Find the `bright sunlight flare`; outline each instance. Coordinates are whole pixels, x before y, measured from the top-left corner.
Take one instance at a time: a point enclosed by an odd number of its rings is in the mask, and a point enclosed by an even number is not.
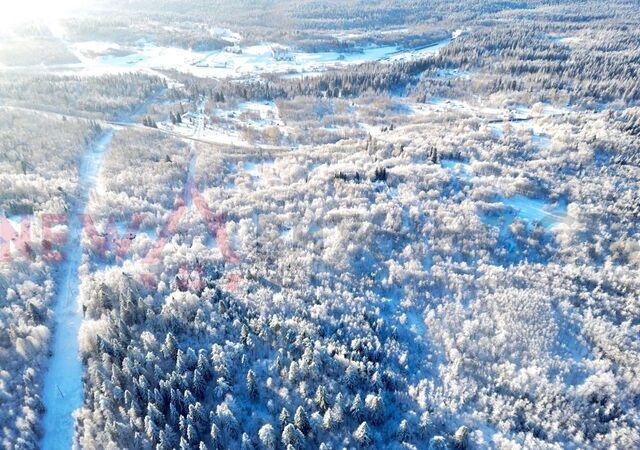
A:
[[[10,26],[32,21],[49,21],[65,15],[83,5],[89,2],[86,0],[22,0],[20,1],[4,1],[2,7],[2,14],[0,14],[0,26]]]

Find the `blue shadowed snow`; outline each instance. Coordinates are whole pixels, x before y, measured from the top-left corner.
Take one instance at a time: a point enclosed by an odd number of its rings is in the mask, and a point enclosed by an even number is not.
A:
[[[546,233],[542,240],[546,242],[552,242],[553,238],[548,232],[556,225],[565,219],[566,211],[566,201],[562,200],[554,204],[543,199],[530,198],[522,195],[518,195],[508,198],[499,198],[497,202],[502,203],[505,207],[497,208],[493,212],[480,214],[481,220],[486,224],[498,230],[498,248],[495,253],[503,255],[496,260],[497,263],[510,265],[522,261],[524,257],[529,261],[545,262],[546,258],[544,250],[530,245],[520,237],[513,234],[511,226],[517,217],[524,223],[527,229],[532,230],[537,226],[542,227]]]
[[[530,198],[522,195],[517,195],[512,197],[502,198],[499,201],[509,208],[502,217],[494,217],[486,215],[482,216],[483,221],[496,227],[500,221],[509,226],[516,216],[530,225],[534,223],[538,223],[548,230],[562,220],[566,214],[566,201],[561,201],[554,205],[543,199]],[[461,162],[457,160],[447,159],[441,159],[441,166],[456,176],[469,181],[473,179],[473,173],[468,163]]]
[[[445,159],[441,161],[441,163],[442,167],[449,170],[453,170],[454,166],[460,162],[453,160],[449,160]]]
[[[258,177],[262,176],[266,168],[273,165],[275,163],[270,160],[266,161],[247,161],[243,162],[243,167],[244,171],[248,173],[253,177]]]
[[[469,181],[473,178],[473,174],[471,169],[468,163],[462,162],[457,160],[447,159],[441,159],[441,166],[453,174],[466,180]]]
[[[541,199],[530,198],[522,195],[518,195],[508,198],[501,198],[497,201],[505,206],[495,210],[491,213],[480,215],[481,220],[486,224],[498,230],[498,248],[495,255],[503,254],[495,262],[508,265],[520,262],[524,259],[535,262],[544,262],[546,258],[544,249],[529,245],[523,238],[513,234],[511,226],[517,217],[524,223],[527,229],[532,230],[535,226],[540,226],[547,232],[564,219],[566,212],[566,202],[562,200],[555,204]],[[545,233],[542,241],[551,243],[553,239],[549,233]]]
[[[21,229],[21,225],[23,218],[23,216],[17,215],[13,215],[6,218],[12,225],[14,229],[14,230],[18,231]]]
[[[500,198],[498,202],[503,203],[507,208],[499,215],[494,215],[482,214],[481,217],[484,222],[489,225],[501,227],[505,230],[513,221],[516,216],[529,225],[538,224],[548,230],[563,220],[566,214],[566,201],[559,201],[556,205],[541,199],[530,198],[522,195],[505,198]]]
[[[516,210],[516,215],[521,219],[530,223],[537,222],[547,229],[551,228],[562,220],[566,213],[566,202],[559,202],[556,207],[542,199],[535,199],[520,195],[502,199],[502,203]]]
[[[532,143],[536,146],[540,148],[548,148],[551,142],[550,138],[548,136],[536,133],[535,132],[532,136]]]
[[[258,169],[259,164],[255,162],[250,161],[246,161],[245,163],[244,161],[244,170],[251,173],[252,172],[256,172]]]
[[[126,55],[107,55],[100,58],[100,63],[104,65],[111,66],[115,66],[132,65],[140,63],[146,60],[145,56],[138,54],[133,53]]]

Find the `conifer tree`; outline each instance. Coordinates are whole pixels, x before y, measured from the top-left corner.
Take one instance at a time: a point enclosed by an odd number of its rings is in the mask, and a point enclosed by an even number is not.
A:
[[[399,442],[404,442],[408,437],[408,423],[406,419],[403,419],[400,423],[397,434]]]
[[[299,430],[304,434],[302,435],[307,435],[311,428],[307,415],[302,406],[299,406],[296,411],[294,418],[294,424],[298,430]]]
[[[372,440],[371,437],[371,433],[367,422],[362,422],[354,432],[354,437],[361,446],[366,447],[370,445]]]
[[[285,446],[291,446],[294,448],[298,448],[301,444],[303,440],[302,434],[293,424],[289,424],[285,426],[282,435],[282,441]]]
[[[283,407],[279,415],[279,420],[281,428],[281,429],[285,429],[284,428],[289,421],[289,417],[290,417],[288,410],[284,407]]]
[[[359,420],[363,418],[364,412],[364,408],[362,400],[359,392],[354,398],[352,402],[349,410],[351,415],[354,419]]]
[[[252,400],[256,400],[258,397],[258,392],[255,377],[254,371],[250,369],[247,373],[246,380],[246,385],[249,396]]]
[[[321,385],[317,387],[315,398],[315,402],[320,409],[322,411],[326,411],[329,407],[328,400],[327,402],[326,396],[326,392],[324,386]]]
[[[210,436],[212,448],[214,450],[220,450],[224,447],[222,447],[221,439],[220,430],[216,424],[212,423],[210,431]]]

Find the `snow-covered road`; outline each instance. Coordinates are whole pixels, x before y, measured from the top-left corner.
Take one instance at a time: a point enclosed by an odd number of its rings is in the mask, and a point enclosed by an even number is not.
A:
[[[58,275],[58,291],[54,306],[54,315],[55,327],[52,352],[44,382],[43,400],[46,410],[43,421],[44,434],[40,448],[44,450],[53,449],[71,449],[75,426],[74,411],[81,406],[83,401],[82,380],[83,367],[79,355],[78,333],[82,322],[82,313],[79,298],[79,280],[78,271],[82,257],[81,237],[83,229],[81,218],[89,199],[89,193],[95,184],[103,157],[113,137],[113,129],[103,134],[91,148],[84,154],[80,164],[79,196],[68,218],[68,236],[65,252],[65,258]]]

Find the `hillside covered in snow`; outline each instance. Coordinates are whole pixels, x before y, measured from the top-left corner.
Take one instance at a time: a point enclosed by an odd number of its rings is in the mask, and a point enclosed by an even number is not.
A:
[[[389,1],[97,0],[77,10],[0,30],[0,442],[3,449],[406,449],[628,449],[640,447],[640,14],[638,1]]]

